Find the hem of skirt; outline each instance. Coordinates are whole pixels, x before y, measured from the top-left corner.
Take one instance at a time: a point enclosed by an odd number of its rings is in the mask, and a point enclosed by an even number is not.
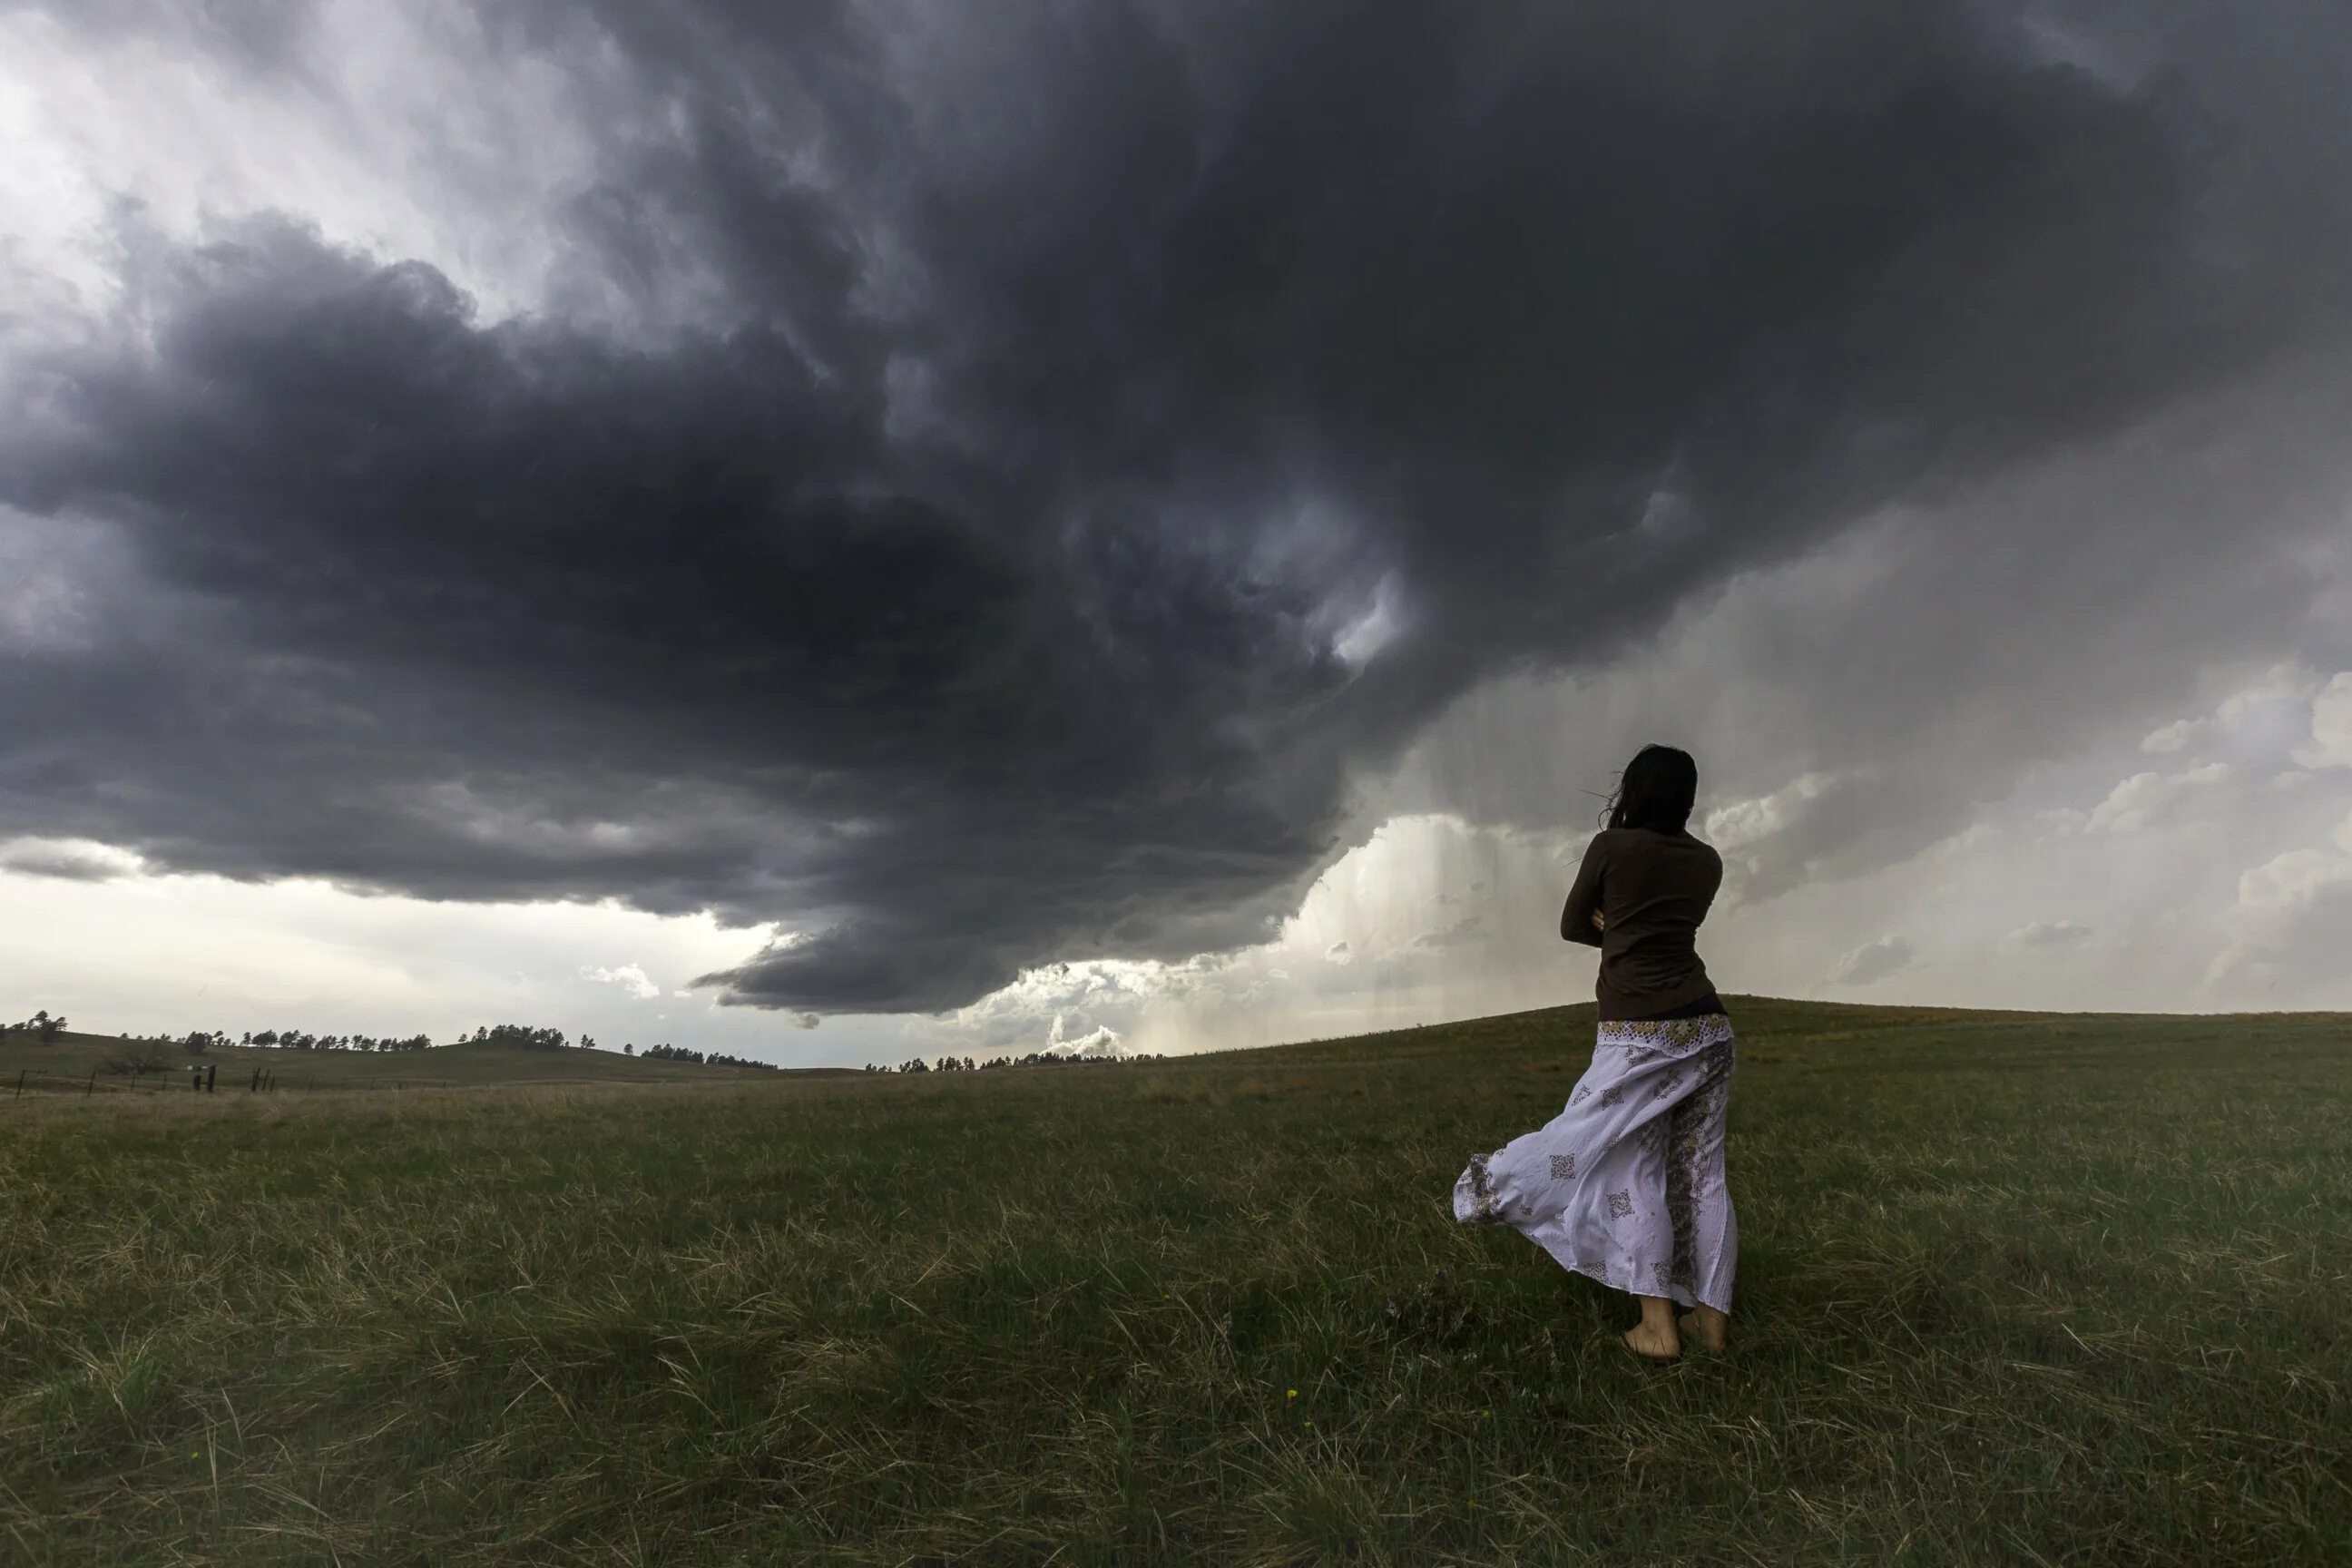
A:
[[[1484,1174],[1485,1156],[1475,1156],[1456,1184],[1454,1198],[1454,1216],[1457,1223],[1495,1226],[1513,1230],[1528,1240],[1566,1270],[1589,1278],[1605,1286],[1634,1295],[1660,1294],[1653,1285],[1649,1288],[1613,1277],[1605,1266],[1590,1266],[1562,1254],[1538,1236],[1517,1223],[1486,1194],[1477,1192],[1477,1177]],[[1671,1283],[1663,1294],[1684,1307],[1706,1306],[1729,1316],[1732,1311],[1727,1302],[1706,1301],[1691,1288]]]

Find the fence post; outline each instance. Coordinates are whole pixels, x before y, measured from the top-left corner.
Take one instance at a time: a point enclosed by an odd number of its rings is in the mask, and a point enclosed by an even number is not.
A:
[[[16,1098],[21,1099],[23,1093],[26,1078],[26,1072],[20,1069],[20,1073],[16,1090]]]
[[[94,1093],[94,1085],[97,1073],[94,1068],[86,1085],[86,1099]]]

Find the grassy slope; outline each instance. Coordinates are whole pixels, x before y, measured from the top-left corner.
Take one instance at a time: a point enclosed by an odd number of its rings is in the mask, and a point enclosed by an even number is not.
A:
[[[934,1076],[534,1088],[493,1094],[63,1099],[0,1107],[0,1539],[28,1563],[1035,1563],[1218,1562],[2309,1563],[2352,1561],[2352,1335],[2344,1259],[2352,1254],[2352,1019],[2104,1019],[1734,1002],[1744,1035],[1729,1154],[1744,1247],[1734,1357],[1649,1368],[1610,1343],[1622,1301],[1561,1272],[1514,1234],[1452,1224],[1446,1197],[1463,1160],[1549,1118],[1588,1054],[1590,1008],[1168,1063]]]

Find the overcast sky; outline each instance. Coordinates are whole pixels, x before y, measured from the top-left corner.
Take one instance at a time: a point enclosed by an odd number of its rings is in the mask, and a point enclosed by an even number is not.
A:
[[[1558,942],[1557,909],[1612,773],[1644,741],[1690,748],[1728,880],[1702,948],[1725,991],[1994,1006],[2167,1009],[2352,1006],[2352,14],[2325,4],[1425,5],[1217,0],[458,3],[455,0],[0,0],[0,1014],[47,1006],[90,1028],[455,1032],[501,1020],[822,1063],[1103,1040],[1168,1050],[1320,1036],[1588,998],[1593,956]]]

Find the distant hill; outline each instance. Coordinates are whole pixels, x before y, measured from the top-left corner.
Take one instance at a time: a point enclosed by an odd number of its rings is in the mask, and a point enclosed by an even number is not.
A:
[[[74,1032],[47,1046],[18,1031],[0,1038],[0,1098],[14,1092],[19,1072],[26,1077],[26,1092],[59,1092],[96,1072],[98,1091],[184,1092],[191,1061],[218,1063],[218,1091],[245,1090],[256,1068],[276,1072],[280,1091],[541,1084],[644,1083],[703,1084],[865,1075],[860,1068],[823,1068],[770,1070],[659,1060],[602,1049],[548,1049],[472,1042],[387,1053],[224,1047],[193,1058],[178,1045]],[[1929,1034],[1991,1045],[2029,1039],[2041,1044],[2074,1037],[2105,1043],[2130,1037],[2134,1022],[2162,1026],[2169,1038],[2212,1030],[2218,1047],[2245,1016],[2039,1012],[1828,1003],[1734,994],[1725,998],[1741,1037],[1753,1046],[1797,1037],[1817,1044],[1884,1038],[1891,1044]],[[1588,1003],[1353,1036],[1168,1057],[1152,1065],[1179,1071],[1228,1063],[1249,1068],[1361,1066],[1498,1050],[1577,1053],[1590,1048],[1596,1009]],[[2283,1013],[2257,1016],[2341,1029],[2352,1044],[2352,1014]],[[106,1062],[143,1050],[163,1068],[135,1076],[110,1072]]]
[[[0,1040],[0,1096],[14,1093],[20,1072],[26,1078],[26,1092],[57,1091],[70,1079],[87,1081],[95,1070],[100,1091],[129,1089],[159,1093],[159,1084],[185,1091],[191,1063],[218,1064],[217,1092],[246,1091],[256,1068],[276,1072],[280,1090],[391,1089],[397,1085],[464,1087],[501,1084],[703,1083],[851,1074],[852,1068],[759,1069],[656,1060],[604,1049],[541,1049],[467,1042],[411,1051],[301,1050],[228,1046],[194,1057],[176,1044],[69,1031],[53,1044],[40,1044],[29,1034],[12,1032]],[[109,1071],[108,1062],[136,1056],[162,1063],[161,1070],[133,1075]]]
[[[1740,1039],[1751,1045],[1798,1037],[1815,1044],[1883,1039],[1890,1043],[1927,1036],[1983,1040],[2128,1039],[2135,1023],[2161,1027],[2169,1039],[2210,1031],[2219,1045],[2252,1018],[2336,1028],[2352,1044],[2352,1014],[2307,1012],[2253,1015],[2175,1015],[2139,1013],[2053,1012],[1834,1003],[1728,994],[1723,998]],[[1170,1058],[1174,1066],[1213,1060],[1310,1066],[1395,1061],[1522,1049],[1590,1051],[1598,1009],[1589,1003],[1257,1048],[1244,1048]]]

